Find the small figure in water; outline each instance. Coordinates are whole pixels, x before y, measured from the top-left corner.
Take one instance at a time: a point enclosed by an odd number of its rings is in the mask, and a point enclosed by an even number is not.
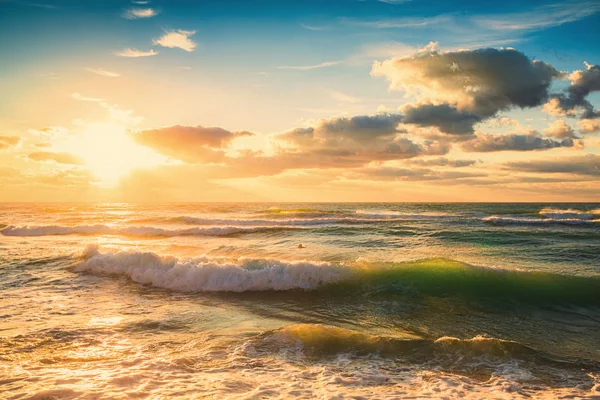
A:
[[[300,244],[299,243],[298,248],[304,248],[307,246],[302,245],[304,244]]]

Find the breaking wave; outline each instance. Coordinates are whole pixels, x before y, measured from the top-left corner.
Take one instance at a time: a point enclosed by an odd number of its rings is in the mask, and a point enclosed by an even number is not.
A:
[[[82,254],[82,261],[76,265],[75,270],[100,274],[124,275],[136,282],[157,287],[187,292],[234,292],[257,291],[312,290],[320,286],[337,282],[349,275],[349,270],[341,266],[323,262],[293,262],[273,260],[257,260],[247,259],[237,263],[220,260],[212,260],[202,257],[183,261],[173,257],[162,257],[156,254],[147,252],[124,252],[101,254],[96,246],[88,246]]]
[[[600,209],[584,211],[575,209],[562,209],[544,208],[538,213],[542,216],[556,220],[560,220],[564,219],[571,220],[591,220],[595,219],[600,218]]]
[[[588,219],[576,218],[567,218],[564,213],[563,216],[556,218],[529,218],[506,216],[500,216],[496,215],[482,218],[481,221],[494,225],[502,226],[503,225],[535,225],[539,226],[550,225],[561,225],[584,226],[599,226],[596,221]]]
[[[321,294],[341,298],[351,296],[383,297],[401,295],[409,296],[460,297],[493,302],[511,299],[533,303],[554,302],[573,303],[600,306],[600,277],[579,277],[537,272],[480,267],[445,259],[431,259],[414,262],[384,264],[350,265],[326,262],[306,261],[291,261],[268,259],[241,259],[230,261],[222,259],[202,257],[190,259],[182,259],[161,256],[154,253],[130,251],[109,253],[100,253],[96,246],[86,247],[75,266],[75,270],[97,274],[123,275],[138,283],[184,292],[224,292],[318,290]]]

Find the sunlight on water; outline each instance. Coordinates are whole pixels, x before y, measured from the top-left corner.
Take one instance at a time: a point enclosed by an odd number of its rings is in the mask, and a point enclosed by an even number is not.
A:
[[[194,204],[159,205],[99,204],[95,205],[8,205],[0,209],[1,236],[0,249],[0,386],[7,398],[193,398],[330,397],[334,395],[376,397],[523,397],[598,396],[600,355],[597,343],[600,315],[600,261],[597,251],[598,204],[541,205],[347,204],[276,205]]]

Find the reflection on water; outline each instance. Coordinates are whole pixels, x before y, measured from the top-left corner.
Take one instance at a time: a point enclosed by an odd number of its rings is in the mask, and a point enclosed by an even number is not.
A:
[[[341,205],[189,204],[140,206],[125,204],[91,205],[5,205],[0,210],[0,224],[6,225],[0,237],[0,392],[3,398],[321,398],[360,396],[386,398],[410,397],[420,398],[455,397],[487,398],[599,396],[600,354],[597,333],[600,329],[599,204],[478,204],[345,204]]]

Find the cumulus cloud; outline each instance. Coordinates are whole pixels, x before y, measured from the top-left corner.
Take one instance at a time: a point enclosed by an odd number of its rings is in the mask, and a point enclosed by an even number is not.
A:
[[[600,132],[600,121],[593,119],[583,119],[577,123],[579,129],[581,133],[587,134],[588,133],[595,133]]]
[[[3,150],[16,145],[20,143],[20,138],[16,136],[0,136],[0,150]]]
[[[403,107],[404,117],[403,123],[408,124],[412,124],[424,127],[433,126],[437,127],[440,131],[450,134],[474,134],[473,124],[481,121],[481,118],[469,112],[463,112],[458,110],[453,106],[446,104],[441,104],[437,105],[431,104],[422,104],[420,105],[408,105]]]
[[[119,73],[113,72],[100,68],[86,68],[86,70],[95,74],[102,76],[114,78],[122,76]]]
[[[139,8],[132,8],[128,9],[123,13],[123,17],[129,19],[150,18],[155,16],[159,14],[159,11],[155,9],[151,8],[141,8],[137,7]]]
[[[375,160],[401,159],[413,157],[423,153],[444,154],[432,143],[419,144],[401,136],[405,131],[398,129],[398,125],[402,120],[402,114],[378,114],[349,117],[340,117],[320,120],[312,127],[294,129],[275,136],[276,142],[291,152],[317,154],[324,156],[339,157],[359,165]]]
[[[138,143],[152,148],[161,154],[188,162],[192,163],[213,162],[219,161],[224,157],[224,153],[223,149],[234,139],[240,137],[253,135],[252,133],[244,131],[238,132],[233,132],[217,127],[189,126],[176,125],[169,127],[154,129],[143,130],[132,132],[133,137]]]
[[[586,70],[578,70],[571,73],[568,77],[571,83],[564,93],[557,94],[553,95],[549,102],[544,106],[544,110],[549,113],[555,115],[575,115],[580,110],[582,118],[593,118],[599,116],[600,114],[594,111],[593,105],[587,100],[587,96],[593,92],[600,91],[600,65],[592,65],[585,62]]]
[[[549,159],[533,161],[525,161],[511,162],[504,164],[504,168],[526,172],[545,173],[557,173],[576,174],[590,176],[600,176],[600,156],[592,154],[587,155]]]
[[[196,48],[197,44],[188,37],[195,35],[195,31],[176,30],[174,31],[166,31],[164,35],[157,39],[152,40],[154,44],[169,48],[179,48],[186,51],[191,52]]]
[[[60,152],[49,152],[42,151],[38,152],[29,153],[28,158],[37,161],[52,161],[61,164],[81,165],[83,162],[80,158],[70,153]]]
[[[544,150],[561,147],[572,147],[577,143],[571,138],[566,138],[562,140],[555,140],[541,136],[536,132],[521,134],[513,134],[495,135],[478,133],[476,138],[462,143],[461,147],[464,151],[471,152],[485,152],[508,151],[523,151]]]
[[[141,57],[145,57],[154,56],[159,54],[159,52],[152,49],[148,51],[139,50],[134,48],[127,48],[119,51],[115,51],[113,54],[117,56],[124,57],[136,58]]]
[[[381,76],[389,79],[391,90],[403,90],[422,99],[426,99],[434,103],[446,103],[464,113],[470,113],[482,119],[492,117],[499,111],[517,107],[526,108],[539,106],[548,100],[548,90],[553,79],[560,77],[561,73],[549,64],[536,60],[532,60],[522,53],[513,49],[498,49],[488,48],[472,50],[441,52],[431,48],[408,57],[396,58],[374,63],[371,72],[372,76]],[[456,113],[447,113],[450,120],[456,117]]]
[[[554,137],[559,139],[572,138],[575,136],[575,133],[571,126],[570,126],[563,120],[557,120],[548,126],[544,131],[548,136]]]

